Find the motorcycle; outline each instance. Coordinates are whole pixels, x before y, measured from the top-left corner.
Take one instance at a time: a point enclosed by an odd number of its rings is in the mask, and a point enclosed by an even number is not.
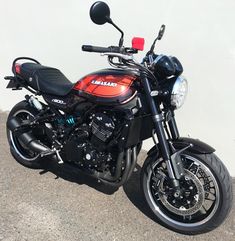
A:
[[[15,105],[9,114],[7,121],[7,135],[11,153],[20,164],[30,168],[42,168],[42,163],[55,157],[60,165],[68,165],[79,169],[103,183],[117,188],[125,184],[133,173],[143,141],[153,137],[154,145],[148,152],[142,168],[140,181],[143,195],[148,206],[154,215],[162,224],[175,231],[187,234],[197,234],[207,232],[219,226],[228,215],[232,204],[232,185],[231,178],[225,166],[215,154],[214,148],[197,139],[181,137],[178,130],[175,118],[175,111],[183,105],[187,92],[187,80],[182,74],[184,69],[177,57],[155,54],[154,50],[156,42],[162,39],[166,25],[162,25],[158,35],[140,64],[133,56],[144,48],[144,38],[133,38],[131,47],[123,47],[124,32],[110,19],[110,9],[106,3],[99,1],[93,4],[90,9],[91,20],[96,24],[101,25],[108,23],[112,25],[122,34],[118,46],[102,47],[87,45],[82,46],[83,51],[98,53],[107,57],[109,63],[113,68],[99,70],[87,75],[74,84],[69,81],[58,69],[41,65],[37,60],[26,57],[21,57],[14,60],[12,67],[13,76],[4,77],[9,81],[7,88],[14,90],[28,89],[33,95],[26,95],[24,100]],[[37,96],[43,97],[43,101],[38,100]]]

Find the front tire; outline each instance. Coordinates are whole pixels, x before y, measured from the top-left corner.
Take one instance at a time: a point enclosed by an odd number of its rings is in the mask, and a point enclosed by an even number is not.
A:
[[[185,179],[180,181],[183,191],[182,197],[176,198],[172,193],[167,176],[168,174],[163,160],[159,157],[155,157],[151,156],[147,157],[141,172],[141,185],[144,197],[149,207],[157,219],[161,221],[167,227],[181,233],[188,234],[198,234],[208,232],[219,226],[226,218],[231,208],[233,196],[232,191],[232,181],[227,169],[218,157],[214,153],[210,154],[198,155],[186,152],[181,155],[185,170]]]
[[[36,169],[42,168],[42,160],[41,156],[37,153],[32,153],[30,150],[23,146],[13,132],[11,131],[6,127],[7,137],[10,148],[10,151],[15,160],[21,164],[22,165],[29,168]],[[38,114],[38,112],[32,107],[30,105],[27,101],[21,101],[15,105],[9,113],[7,121],[13,117],[17,116],[23,120],[27,119],[32,118]]]

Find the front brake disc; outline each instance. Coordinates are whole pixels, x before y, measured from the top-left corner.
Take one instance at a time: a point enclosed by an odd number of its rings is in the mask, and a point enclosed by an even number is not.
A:
[[[185,216],[191,215],[199,211],[201,208],[205,200],[205,198],[203,186],[199,179],[198,180],[197,176],[190,172],[189,170],[185,169],[185,177],[189,180],[193,181],[197,189],[197,195],[194,196],[194,198],[196,202],[192,207],[188,208],[184,207],[183,205],[180,207],[179,208],[172,205],[168,200],[168,195],[165,193],[160,191],[161,189],[164,190],[164,182],[162,181],[159,188],[160,189],[158,194],[159,196],[159,198],[163,205],[170,211],[178,215]]]

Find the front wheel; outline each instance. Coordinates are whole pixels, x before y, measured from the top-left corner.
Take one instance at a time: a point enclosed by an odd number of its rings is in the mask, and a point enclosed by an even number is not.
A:
[[[227,216],[231,208],[233,195],[232,192],[232,183],[231,178],[226,168],[219,158],[214,154],[208,154],[198,155],[187,152],[184,152],[181,156],[185,171],[185,175],[180,181],[180,192],[175,192],[168,177],[167,168],[166,164],[161,157],[157,157],[149,156],[146,160],[142,169],[141,176],[141,184],[143,193],[148,205],[156,217],[167,227],[181,233],[188,234],[196,234],[208,232],[217,227],[222,223]]]

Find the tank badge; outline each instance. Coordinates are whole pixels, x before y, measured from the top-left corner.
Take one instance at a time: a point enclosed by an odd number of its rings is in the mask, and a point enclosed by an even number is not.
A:
[[[117,83],[103,81],[93,80],[90,82],[95,85],[98,85],[112,87],[116,87],[117,85]]]

